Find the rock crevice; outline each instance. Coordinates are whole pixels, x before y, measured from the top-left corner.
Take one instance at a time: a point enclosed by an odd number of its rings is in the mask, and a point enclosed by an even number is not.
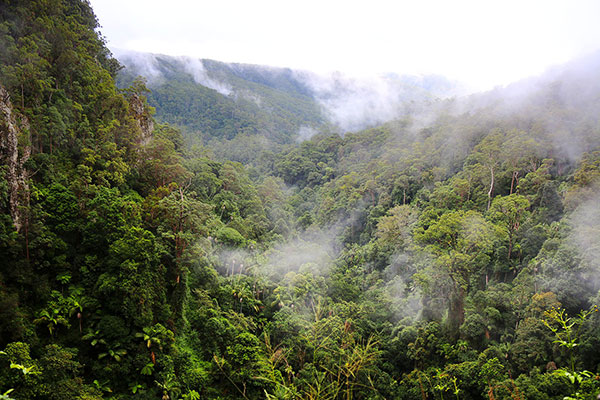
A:
[[[29,199],[28,172],[24,166],[31,154],[30,139],[24,135],[29,135],[29,125],[27,119],[23,117],[18,118],[15,114],[11,103],[9,94],[5,88],[0,85],[0,157],[4,171],[4,178],[6,181],[8,189],[8,207],[16,230],[20,231],[25,222],[25,217],[26,209],[29,205]],[[19,139],[28,139],[21,141],[27,143],[19,143]]]
[[[154,129],[154,123],[152,119],[150,110],[145,103],[143,97],[135,93],[130,96],[129,101],[131,113],[137,124],[140,129],[141,133],[140,144],[145,145],[149,143],[152,137],[152,133]]]

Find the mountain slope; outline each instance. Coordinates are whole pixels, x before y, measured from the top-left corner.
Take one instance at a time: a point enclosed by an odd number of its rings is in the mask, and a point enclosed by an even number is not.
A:
[[[18,400],[105,399],[385,399],[459,398],[463,400],[597,398],[600,388],[599,369],[600,320],[596,305],[600,299],[600,129],[600,71],[595,57],[558,68],[555,73],[469,98],[435,101],[410,80],[378,99],[376,89],[343,78],[313,81],[293,71],[204,61],[192,68],[194,62],[164,57],[142,66],[167,97],[191,88],[185,101],[173,98],[172,115],[215,131],[209,143],[225,159],[233,153],[253,152],[253,166],[215,159],[206,148],[187,147],[176,128],[154,122],[141,81],[119,92],[112,79],[117,67],[95,30],[98,24],[85,0],[35,0],[0,4],[0,393]],[[266,129],[286,115],[252,100],[266,115],[253,115],[239,99],[259,92],[287,112],[298,111],[297,99],[322,103],[328,95],[340,112],[348,105],[381,107],[390,99],[395,120],[358,132],[316,134],[300,143]],[[406,102],[413,94],[424,101],[414,105]],[[298,112],[290,126],[307,117]],[[192,113],[184,108],[197,101]]]
[[[144,76],[153,92],[149,98],[150,104],[157,108],[157,119],[179,124],[192,130],[197,130],[209,136],[231,139],[238,134],[260,134],[279,143],[292,142],[300,136],[301,140],[311,136],[315,130],[325,129],[330,125],[343,132],[362,129],[410,114],[414,108],[433,101],[439,97],[447,97],[461,92],[459,85],[440,76],[404,76],[390,74],[368,78],[357,78],[340,73],[324,74],[255,65],[222,63],[217,61],[129,52],[119,52],[118,57],[125,66],[118,79],[120,86],[127,86],[137,74]],[[214,120],[220,120],[219,126],[210,126],[205,114],[212,115]],[[209,93],[206,88],[212,89],[218,93]]]
[[[227,64],[216,61],[133,53],[125,53],[120,56],[120,61],[126,66],[117,79],[120,86],[128,86],[138,74],[145,76],[152,91],[149,95],[149,103],[157,109],[156,118],[162,121],[176,124],[207,138],[231,139],[238,135],[260,135],[279,144],[293,142],[302,127],[317,129],[327,124],[321,108],[314,100],[307,89],[291,78],[291,71],[233,64]]]

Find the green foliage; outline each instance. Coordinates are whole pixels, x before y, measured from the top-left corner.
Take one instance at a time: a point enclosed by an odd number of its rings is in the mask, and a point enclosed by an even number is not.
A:
[[[222,227],[216,234],[216,239],[220,242],[233,246],[243,246],[245,241],[243,236],[236,230],[232,228],[228,227]]]
[[[486,107],[469,108],[456,100],[434,103],[439,115],[421,128],[419,113],[342,138],[328,131],[309,90],[295,84],[288,72],[203,61],[209,78],[223,78],[239,93],[243,88],[259,94],[262,106],[244,96],[226,96],[196,83],[173,58],[156,57],[161,73],[173,72],[173,78],[148,90],[144,81],[133,76],[120,75],[133,84],[125,90],[116,90],[113,78],[119,67],[95,31],[98,24],[87,1],[50,1],[11,2],[0,7],[0,82],[8,91],[20,131],[19,154],[32,153],[24,168],[23,224],[18,232],[11,216],[11,179],[9,165],[0,167],[0,399],[530,399],[590,398],[598,394],[599,321],[594,311],[581,311],[598,299],[596,223],[599,153],[598,118],[582,114],[580,104],[556,102],[553,86],[540,83],[540,89],[513,109],[502,104],[501,91],[487,94]],[[558,133],[546,129],[568,121],[570,139],[576,140],[584,153],[579,161],[561,147]],[[572,98],[583,96],[587,109],[598,116],[597,86]],[[295,144],[295,136],[301,126],[324,128],[309,140]],[[182,132],[173,125],[155,124],[151,104],[156,105],[157,119],[187,126]],[[567,92],[576,87],[567,75],[558,85]],[[470,110],[459,116],[455,111],[460,106]]]
[[[581,327],[592,314],[598,312],[598,307],[594,306],[589,310],[583,311],[575,317],[568,317],[563,309],[553,308],[545,312],[545,318],[544,323],[554,334],[556,338],[553,342],[566,349],[569,354],[570,362],[569,369],[560,368],[553,372],[557,375],[567,379],[575,392],[570,396],[565,396],[564,399],[570,400],[588,398],[587,394],[579,392],[582,388],[586,388],[587,381],[597,380],[597,376],[591,372],[586,370],[581,371],[576,369],[576,359],[575,348],[579,346]]]
[[[319,106],[311,95],[309,89],[298,83],[289,71],[261,70],[260,66],[242,65],[230,65],[210,60],[183,60],[165,56],[155,56],[152,61],[159,72],[169,78],[151,83],[152,92],[148,96],[149,103],[157,109],[156,119],[183,127],[186,131],[201,135],[206,139],[233,139],[237,136],[250,136],[259,135],[262,140],[266,139],[273,143],[292,143],[302,126],[325,126],[325,119]],[[143,73],[135,59],[125,56],[124,61],[126,67],[119,76],[119,86],[127,87],[137,74]],[[192,69],[204,69],[209,82],[228,82],[210,88],[201,84]],[[233,146],[229,146],[229,153],[224,155],[229,159],[239,159],[239,155],[231,154]],[[235,97],[230,92],[240,93]]]

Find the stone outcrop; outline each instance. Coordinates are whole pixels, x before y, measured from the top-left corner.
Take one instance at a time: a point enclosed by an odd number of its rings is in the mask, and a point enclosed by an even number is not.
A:
[[[9,206],[9,211],[15,227],[17,231],[20,231],[24,223],[24,210],[29,206],[29,196],[28,173],[24,166],[25,162],[29,159],[31,152],[30,139],[25,143],[19,144],[19,139],[29,134],[29,125],[27,120],[23,117],[17,119],[13,110],[9,94],[4,87],[0,86],[0,160],[4,169],[4,178],[8,186]]]
[[[154,128],[154,124],[149,109],[146,105],[142,97],[134,92],[129,98],[130,110],[133,117],[137,123],[141,131],[141,139],[140,141],[143,146],[149,143],[152,137],[152,133]]]

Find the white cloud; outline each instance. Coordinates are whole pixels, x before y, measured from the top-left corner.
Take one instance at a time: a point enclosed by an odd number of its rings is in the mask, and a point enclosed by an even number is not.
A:
[[[563,62],[583,52],[600,48],[600,27],[595,20],[600,13],[600,2],[593,0],[567,2],[555,0],[484,2],[474,0],[440,1],[393,1],[309,0],[298,2],[270,0],[245,1],[239,0],[202,1],[173,0],[167,3],[154,0],[91,0],[111,46],[141,51],[217,59],[222,61],[255,63],[320,71],[340,70],[355,74],[368,74],[384,72],[411,73],[440,73],[482,88],[511,81],[540,72],[548,65]]]

